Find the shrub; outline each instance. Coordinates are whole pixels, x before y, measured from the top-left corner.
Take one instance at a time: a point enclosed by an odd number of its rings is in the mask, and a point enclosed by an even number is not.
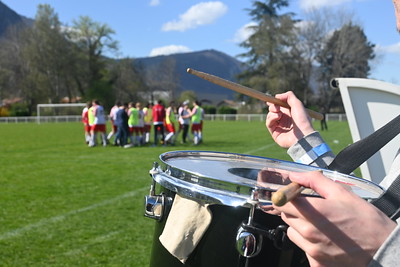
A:
[[[6,117],[10,116],[10,114],[9,110],[5,107],[0,107],[0,117]]]
[[[204,105],[203,108],[206,114],[216,114],[217,111],[215,106]]]
[[[9,115],[12,116],[30,116],[29,109],[27,105],[25,104],[20,103],[16,103],[16,104],[11,105]]]
[[[223,106],[219,108],[218,107],[218,112],[216,113],[221,114],[237,114],[237,110],[233,108],[224,106]]]

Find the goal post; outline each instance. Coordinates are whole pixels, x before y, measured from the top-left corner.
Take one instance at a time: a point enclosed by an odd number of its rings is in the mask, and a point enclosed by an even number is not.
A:
[[[37,123],[40,124],[40,120],[42,115],[41,114],[41,109],[48,108],[64,108],[62,109],[69,108],[69,109],[72,108],[84,107],[87,105],[84,103],[65,103],[61,104],[38,104],[37,107]],[[82,110],[77,110],[77,112],[76,113],[80,115]]]

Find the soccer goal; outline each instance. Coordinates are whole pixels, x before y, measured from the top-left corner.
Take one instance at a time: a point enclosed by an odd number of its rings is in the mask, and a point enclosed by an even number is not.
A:
[[[37,104],[37,123],[39,124],[43,121],[48,122],[71,121],[71,119],[76,120],[81,116],[83,107],[87,105],[84,103],[66,103],[64,104]]]

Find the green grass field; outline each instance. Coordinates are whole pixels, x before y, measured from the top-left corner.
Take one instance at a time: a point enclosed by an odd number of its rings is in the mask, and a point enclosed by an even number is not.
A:
[[[148,266],[150,259],[154,221],[143,216],[143,197],[147,194],[151,183],[151,179],[148,172],[161,153],[173,150],[203,150],[241,153],[286,160],[290,160],[285,151],[274,144],[265,127],[263,122],[206,122],[204,129],[204,143],[198,146],[188,144],[171,147],[145,147],[126,149],[115,147],[101,147],[89,148],[84,144],[83,127],[80,123],[38,124],[0,124],[0,266]],[[347,122],[329,122],[329,130],[322,133],[327,142],[336,153],[352,142]]]

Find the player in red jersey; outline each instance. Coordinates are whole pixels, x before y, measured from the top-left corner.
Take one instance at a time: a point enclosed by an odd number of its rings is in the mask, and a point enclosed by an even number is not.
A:
[[[161,100],[159,100],[156,105],[153,106],[152,112],[153,116],[154,134],[154,146],[157,146],[158,138],[158,133],[160,133],[162,138],[161,141],[164,145],[164,122],[166,114],[165,109],[163,105]]]

